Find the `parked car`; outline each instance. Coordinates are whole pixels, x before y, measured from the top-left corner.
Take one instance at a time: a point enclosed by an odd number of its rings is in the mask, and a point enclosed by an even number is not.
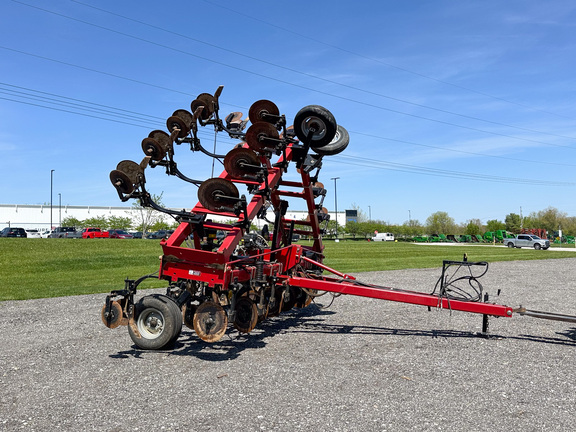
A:
[[[550,247],[550,241],[542,239],[538,236],[531,234],[519,234],[514,238],[508,238],[504,239],[504,243],[510,248],[532,247],[537,250],[541,249],[546,250]]]
[[[41,232],[41,237],[44,238],[48,238],[53,232],[53,230],[45,230]]]
[[[28,238],[42,238],[41,235],[41,233],[36,229],[29,229],[25,230]]]
[[[27,236],[26,232],[23,228],[13,227],[5,227],[0,233],[0,237],[15,237],[26,238]]]
[[[76,233],[77,233],[76,229],[73,227],[56,227],[48,237],[49,238],[78,238]]]
[[[105,231],[103,231],[99,228],[93,227],[86,227],[82,232],[82,238],[86,239],[103,238],[109,238],[109,232]]]
[[[133,232],[131,233],[134,239],[142,239],[143,234],[141,233],[143,232]]]
[[[132,239],[133,235],[123,230],[119,229],[110,229],[112,230],[108,230],[109,238],[116,239]]]
[[[167,238],[175,231],[173,230],[161,230],[154,232],[147,235],[145,239],[162,239]]]

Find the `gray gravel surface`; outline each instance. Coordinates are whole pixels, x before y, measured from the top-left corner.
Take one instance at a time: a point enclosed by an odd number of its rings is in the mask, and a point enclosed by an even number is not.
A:
[[[0,430],[197,431],[297,431],[333,431],[476,430],[572,431],[575,427],[576,401],[576,324],[521,317],[490,319],[490,330],[495,337],[486,340],[475,335],[481,328],[481,315],[427,309],[423,307],[349,296],[338,297],[328,310],[315,306],[290,312],[263,323],[247,337],[230,330],[223,340],[211,345],[199,341],[192,331],[185,328],[174,350],[147,352],[134,346],[125,327],[112,330],[103,327],[99,315],[105,294],[0,303]],[[498,303],[576,315],[576,259],[493,263],[482,284]],[[433,288],[441,269],[427,269],[356,274],[361,281],[427,292]],[[494,297],[498,288],[503,291],[498,299]],[[319,303],[329,303],[322,297]]]

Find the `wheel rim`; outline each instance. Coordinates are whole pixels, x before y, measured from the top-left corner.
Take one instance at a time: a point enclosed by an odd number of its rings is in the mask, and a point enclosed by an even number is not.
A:
[[[326,136],[327,130],[325,122],[320,117],[314,116],[310,116],[301,121],[301,129],[304,135],[308,136],[312,128],[315,130],[312,136],[312,141],[320,141]]]
[[[155,339],[159,337],[163,332],[165,327],[165,319],[163,314],[159,310],[152,308],[148,308],[141,312],[138,317],[137,323],[138,329],[143,338],[148,339]]]

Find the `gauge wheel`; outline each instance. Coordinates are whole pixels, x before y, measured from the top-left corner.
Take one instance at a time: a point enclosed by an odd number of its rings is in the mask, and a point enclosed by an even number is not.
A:
[[[182,314],[179,308],[173,300],[164,295],[149,295],[140,299],[135,306],[135,321],[134,326],[130,325],[128,327],[130,337],[137,346],[143,349],[158,350],[172,346],[180,334],[182,327]]]
[[[322,147],[317,147],[313,144],[312,148],[317,154],[322,155],[335,155],[340,153],[345,150],[348,145],[350,140],[349,135],[346,129],[338,124],[336,133],[334,137],[330,143]]]
[[[337,132],[337,123],[332,113],[322,106],[314,105],[310,105],[301,109],[296,115],[294,119],[294,131],[299,140],[308,144],[312,147],[319,148],[330,144]]]

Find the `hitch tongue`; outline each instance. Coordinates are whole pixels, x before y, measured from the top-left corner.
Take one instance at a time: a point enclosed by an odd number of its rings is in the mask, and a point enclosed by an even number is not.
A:
[[[537,318],[544,319],[559,321],[576,323],[576,316],[572,315],[561,314],[548,312],[529,310],[521,306],[513,310],[513,312],[516,313]]]

